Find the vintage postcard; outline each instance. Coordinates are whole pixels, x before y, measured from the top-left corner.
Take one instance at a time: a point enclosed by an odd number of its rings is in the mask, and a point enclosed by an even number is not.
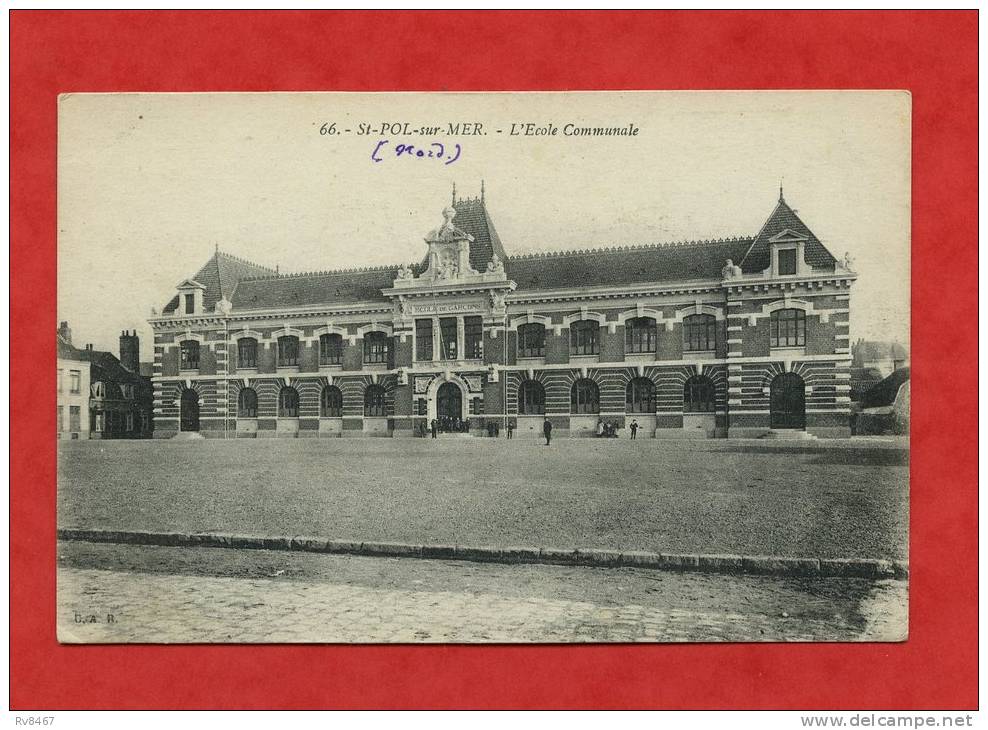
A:
[[[902,641],[907,637],[911,101],[905,92],[638,92],[548,93],[323,93],[73,94],[60,97],[58,124],[58,635],[61,642],[327,642],[358,643],[822,641]]]

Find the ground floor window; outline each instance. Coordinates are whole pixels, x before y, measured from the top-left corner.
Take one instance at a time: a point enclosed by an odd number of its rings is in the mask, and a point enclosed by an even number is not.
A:
[[[81,406],[69,406],[69,419],[70,417],[69,428],[70,431],[77,432],[81,430]]]
[[[365,392],[364,407],[364,415],[368,417],[386,417],[385,391],[383,387],[378,385],[372,385],[367,387]]]
[[[599,389],[596,383],[591,380],[585,378],[575,381],[571,389],[571,412],[575,414],[593,414],[598,413],[600,409],[599,396]]]
[[[279,394],[279,400],[278,417],[284,417],[297,418],[299,414],[299,395],[296,389],[290,386],[282,388]]]
[[[257,394],[252,388],[245,388],[240,391],[238,399],[238,417],[245,418],[257,418],[258,399]]]
[[[327,386],[322,389],[320,404],[320,416],[326,418],[338,418],[342,416],[342,392],[337,386]]]
[[[654,414],[656,409],[655,392],[655,385],[649,378],[634,378],[626,385],[626,411],[629,413],[647,413]]]
[[[520,415],[541,415],[545,413],[545,392],[544,388],[540,383],[530,380],[526,380],[521,385],[519,392],[518,411]]]
[[[687,380],[684,386],[684,413],[696,413],[715,412],[715,388],[711,378],[704,376],[693,376]]]
[[[63,415],[64,406],[57,406],[57,431],[62,433],[63,427]]]

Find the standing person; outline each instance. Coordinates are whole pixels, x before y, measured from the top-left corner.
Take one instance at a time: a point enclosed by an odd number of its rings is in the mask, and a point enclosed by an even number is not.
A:
[[[637,424],[637,420],[633,420],[630,426],[631,438],[633,440],[635,440],[639,425]]]
[[[494,424],[494,436],[495,438],[499,438],[499,421],[495,421]]]
[[[546,441],[546,446],[550,445],[551,438],[552,424],[548,417],[544,418],[543,431]]]
[[[599,417],[597,425],[596,432],[597,437],[603,437],[605,431],[603,419]]]
[[[514,422],[509,419],[506,426],[507,430],[507,439],[509,440],[513,438]]]
[[[438,431],[438,422],[436,418],[433,418],[431,422],[431,435],[432,439],[436,439]]]

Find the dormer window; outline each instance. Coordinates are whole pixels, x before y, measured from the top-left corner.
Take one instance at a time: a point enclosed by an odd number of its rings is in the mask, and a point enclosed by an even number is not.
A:
[[[177,286],[178,294],[178,304],[175,309],[175,314],[190,315],[200,313],[204,311],[204,304],[203,299],[205,287],[200,283],[191,279],[186,279]]]
[[[788,249],[780,249],[778,253],[778,275],[795,275],[797,272],[797,251],[795,247]]]

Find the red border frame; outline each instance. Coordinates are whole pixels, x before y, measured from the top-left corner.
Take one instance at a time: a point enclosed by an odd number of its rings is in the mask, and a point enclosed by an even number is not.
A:
[[[977,124],[977,12],[295,12],[89,12],[17,11],[11,13],[11,341],[11,389],[10,568],[11,706],[18,709],[125,708],[380,708],[445,707],[885,709],[977,707],[977,403],[969,389],[945,389],[938,375],[949,370],[952,382],[977,382]],[[913,93],[913,312],[913,405],[911,638],[901,645],[756,645],[467,647],[59,646],[54,636],[55,495],[54,391],[36,365],[54,360],[56,222],[55,211],[56,95],[68,91],[717,89],[721,88],[895,88]],[[947,320],[965,336],[938,338],[939,324]],[[464,48],[454,59],[435,51],[458,43]],[[942,454],[951,454],[949,471],[938,466]]]

